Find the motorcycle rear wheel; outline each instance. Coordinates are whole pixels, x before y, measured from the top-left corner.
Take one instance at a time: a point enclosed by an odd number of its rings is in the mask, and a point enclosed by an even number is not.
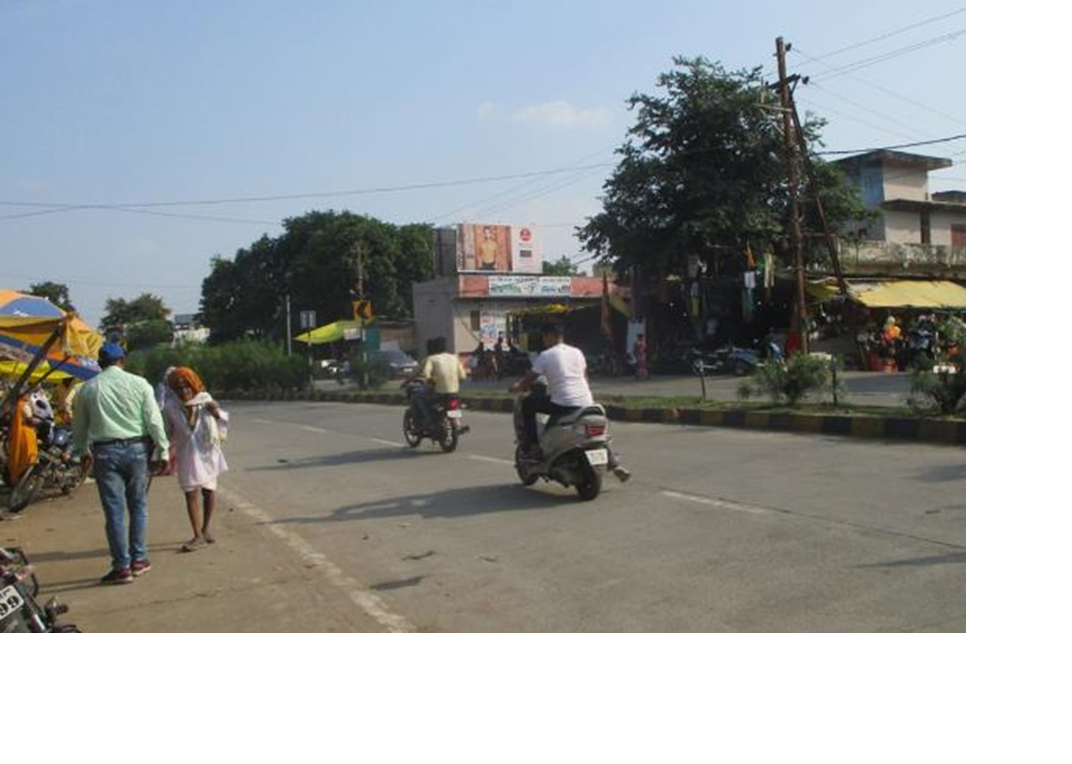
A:
[[[590,501],[595,499],[599,496],[602,486],[602,475],[586,462],[582,462],[580,468],[581,476],[581,480],[575,487],[579,498],[583,501]]]
[[[441,425],[443,435],[439,440],[439,444],[443,452],[448,453],[455,451],[458,445],[459,429],[457,423],[452,420],[445,420]]]

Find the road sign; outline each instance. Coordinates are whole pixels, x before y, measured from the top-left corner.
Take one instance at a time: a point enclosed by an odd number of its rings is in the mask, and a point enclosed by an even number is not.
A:
[[[300,311],[300,328],[304,330],[310,330],[316,328],[316,311]]]
[[[354,321],[371,321],[374,316],[371,300],[353,301]]]

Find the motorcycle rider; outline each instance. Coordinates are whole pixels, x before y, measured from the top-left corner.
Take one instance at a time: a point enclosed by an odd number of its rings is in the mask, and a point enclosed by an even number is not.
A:
[[[429,340],[426,344],[427,356],[419,371],[407,377],[406,382],[419,378],[428,381],[432,386],[414,398],[422,428],[430,426],[433,420],[433,406],[441,397],[452,394],[457,395],[460,390],[460,382],[468,378],[464,366],[455,354],[447,352],[446,339],[441,336]]]
[[[542,375],[547,381],[547,395],[529,394],[522,403],[525,442],[521,445],[527,458],[537,460],[541,458],[537,432],[536,414],[541,413],[553,415],[564,415],[594,404],[587,378],[587,369],[584,355],[579,349],[564,343],[562,325],[555,323],[545,323],[540,329],[544,349],[533,363],[531,369],[522,380],[509,388],[514,393],[527,391]],[[621,481],[628,480],[631,473],[620,465],[612,449],[608,448],[608,466]]]

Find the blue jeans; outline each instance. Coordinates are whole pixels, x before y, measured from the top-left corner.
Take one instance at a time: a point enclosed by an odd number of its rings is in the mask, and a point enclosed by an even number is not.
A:
[[[147,560],[146,534],[147,522],[147,497],[149,447],[143,442],[105,444],[93,448],[94,474],[106,522],[105,528],[114,570],[129,568],[132,561]],[[130,516],[129,533],[127,527],[127,512]]]

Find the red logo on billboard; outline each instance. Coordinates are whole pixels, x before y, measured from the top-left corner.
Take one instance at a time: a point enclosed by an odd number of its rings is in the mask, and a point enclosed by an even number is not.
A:
[[[532,236],[530,229],[526,228],[522,228],[519,233],[519,236],[522,241],[527,243],[531,240]]]

